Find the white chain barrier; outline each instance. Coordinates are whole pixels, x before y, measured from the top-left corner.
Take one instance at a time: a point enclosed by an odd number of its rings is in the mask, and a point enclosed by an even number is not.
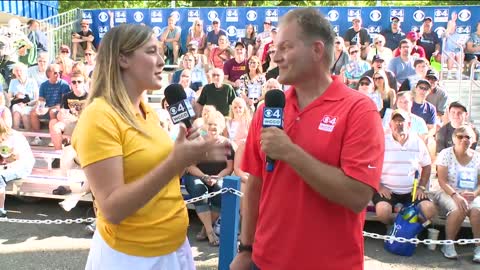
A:
[[[363,231],[363,236],[366,237],[387,241],[395,241],[401,243],[423,244],[428,245],[433,245],[431,244],[439,245],[456,244],[461,245],[476,244],[480,243],[480,238],[472,239],[446,240],[437,240],[427,239],[421,240],[417,238],[413,238],[409,239],[401,237],[397,237],[388,235],[382,235],[375,233],[371,233]],[[62,219],[48,220],[36,220],[20,219],[4,218],[0,218],[0,222],[28,224],[54,224],[58,225],[63,224],[71,224],[75,223],[77,224],[90,223],[96,220],[91,216],[90,218],[83,218],[60,220]],[[218,195],[230,192],[231,193],[239,197],[243,197],[243,193],[233,188],[223,188],[214,192],[205,194],[201,196],[185,200],[185,204],[190,204],[217,196]]]

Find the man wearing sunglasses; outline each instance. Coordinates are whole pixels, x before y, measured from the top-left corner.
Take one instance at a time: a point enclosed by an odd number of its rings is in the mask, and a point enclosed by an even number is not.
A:
[[[365,28],[362,27],[362,17],[354,17],[352,21],[353,26],[347,30],[344,37],[345,45],[347,48],[352,45],[357,45],[360,49],[359,55],[360,55],[362,59],[366,59],[370,48],[370,36]]]
[[[391,25],[390,29],[384,29],[381,33],[385,38],[386,40],[385,47],[390,48],[392,51],[398,48],[400,41],[406,37],[406,34],[402,31],[400,27],[401,25],[400,19],[395,16],[391,18]]]
[[[362,76],[362,77],[366,76],[371,77],[373,78],[373,74],[380,70],[384,70],[387,76],[387,77],[390,89],[391,88],[397,92],[398,87],[396,78],[392,71],[386,69],[386,65],[385,60],[381,55],[377,54],[378,55],[373,56],[372,60],[371,69],[365,72]]]
[[[433,56],[436,57],[437,61],[442,61],[439,53],[441,48],[441,41],[439,38],[437,33],[433,31],[433,21],[431,17],[426,17],[423,21],[421,35],[420,39],[417,42],[418,45],[424,48],[426,56],[428,60]]]
[[[72,51],[73,49],[72,55],[72,59],[76,61],[77,53],[80,49],[82,54],[88,49],[91,50],[95,49],[94,48],[94,43],[93,45],[94,37],[93,33],[89,28],[89,24],[87,20],[82,20],[80,24],[81,26],[81,31],[80,31],[76,33],[72,33]]]
[[[414,95],[414,101],[412,107],[411,112],[425,120],[426,123],[429,130],[434,129],[437,122],[436,114],[436,110],[435,106],[426,100],[427,95],[431,89],[431,85],[430,82],[424,79],[420,79],[417,83],[413,93]]]

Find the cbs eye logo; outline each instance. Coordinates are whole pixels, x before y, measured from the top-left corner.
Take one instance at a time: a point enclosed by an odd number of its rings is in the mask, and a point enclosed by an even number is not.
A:
[[[414,12],[413,16],[414,20],[418,22],[422,22],[423,21],[425,17],[425,13],[421,10],[418,10]]]
[[[461,10],[458,14],[458,18],[459,20],[464,22],[469,20],[471,17],[471,12],[469,11],[470,10],[465,9]]]
[[[380,11],[378,10],[372,10],[370,13],[370,19],[375,22],[379,21],[380,20],[382,16]]]
[[[330,21],[337,21],[339,17],[339,12],[336,10],[330,10],[327,15]]]

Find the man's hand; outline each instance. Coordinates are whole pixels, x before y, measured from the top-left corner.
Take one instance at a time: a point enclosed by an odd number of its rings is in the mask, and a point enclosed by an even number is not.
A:
[[[284,130],[274,127],[269,127],[267,128],[263,128],[261,134],[261,138],[260,142],[262,150],[271,158],[275,160],[286,160],[289,153],[291,153],[295,146],[287,135]]]
[[[250,270],[252,266],[252,262],[251,255],[253,255],[249,252],[243,251],[245,252],[238,253],[230,265],[230,270]]]
[[[428,197],[426,193],[421,189],[417,189],[416,198],[417,200],[428,199]]]
[[[391,195],[392,193],[389,189],[382,185],[381,184],[378,192],[379,193],[381,197],[388,199],[391,199]]]

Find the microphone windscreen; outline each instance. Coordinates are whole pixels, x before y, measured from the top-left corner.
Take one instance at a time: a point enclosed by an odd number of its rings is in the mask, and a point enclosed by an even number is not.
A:
[[[284,92],[278,89],[274,89],[268,91],[265,96],[265,106],[267,107],[271,107],[284,108],[285,106],[285,96]]]
[[[165,97],[168,104],[171,105],[175,104],[183,100],[187,99],[186,94],[182,85],[178,84],[169,84],[171,85],[167,86],[164,92]]]

